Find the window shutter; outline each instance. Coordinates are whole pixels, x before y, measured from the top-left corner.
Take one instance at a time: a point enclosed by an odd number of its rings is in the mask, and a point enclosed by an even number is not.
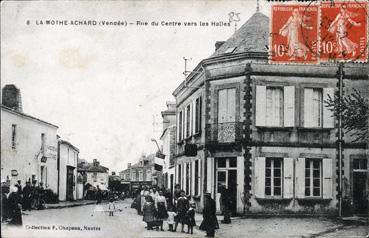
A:
[[[197,116],[196,112],[197,113],[196,101],[195,99],[192,103],[192,134],[195,134],[196,132],[196,114]]]
[[[195,186],[195,180],[198,178],[195,178],[195,160],[191,162],[191,176],[190,174],[191,178],[191,195],[196,195]]]
[[[284,127],[294,127],[295,125],[295,86],[288,86],[284,87]]]
[[[210,157],[208,157],[207,160],[207,189],[206,187],[207,191],[207,192],[211,193],[213,196],[212,184],[213,186],[213,164],[214,158]]]
[[[223,123],[227,121],[227,90],[225,89],[218,91],[218,123]]]
[[[296,187],[296,197],[299,198],[304,198],[305,196],[305,158],[298,158],[296,161],[295,167]]]
[[[256,94],[255,101],[256,99],[255,118],[255,125],[258,126],[265,126],[266,116],[266,86],[256,86]]]
[[[312,111],[313,105],[313,89],[311,88],[305,88],[304,91],[304,127],[313,127],[313,109]]]
[[[323,198],[330,199],[333,197],[332,194],[332,183],[333,179],[332,178],[332,159],[323,159]]]
[[[265,157],[255,157],[255,168],[254,166],[255,171],[254,172],[255,176],[255,180],[254,184],[255,188],[254,189],[254,193],[257,198],[264,198],[265,196]]]
[[[180,133],[180,121],[179,116],[180,118],[180,113],[178,113],[177,116],[177,121],[176,119],[177,126],[176,130],[177,128],[177,133],[176,138],[177,136],[177,142],[181,141],[180,140],[179,133],[180,135],[179,131]]]
[[[293,196],[293,165],[294,159],[292,158],[284,158],[283,165],[284,172],[283,173],[284,176],[283,181],[283,197],[286,198],[292,198]]]
[[[227,122],[235,122],[236,100],[236,89],[234,88],[230,89],[228,89],[227,102]]]
[[[326,128],[334,128],[334,120],[333,111],[328,110],[328,106],[327,108],[324,101],[328,100],[328,94],[333,100],[334,96],[334,88],[324,88],[323,91],[323,127]]]

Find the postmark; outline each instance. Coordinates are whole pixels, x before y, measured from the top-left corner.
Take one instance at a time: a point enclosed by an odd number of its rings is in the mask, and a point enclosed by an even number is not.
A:
[[[278,4],[272,6],[271,17],[271,36],[269,48],[270,50],[270,58],[272,63],[299,63],[316,64],[319,62],[318,57],[319,27],[319,6],[311,4]]]
[[[321,62],[332,61],[345,61],[366,62],[368,58],[368,51],[367,47],[368,37],[367,29],[368,25],[368,2],[353,0],[348,1],[342,1],[322,2],[320,6],[321,10],[320,27],[320,45],[319,50]]]

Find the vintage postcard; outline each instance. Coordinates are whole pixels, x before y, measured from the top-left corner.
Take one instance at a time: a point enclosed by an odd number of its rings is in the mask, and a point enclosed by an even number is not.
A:
[[[1,237],[12,238],[96,237],[119,238],[164,237],[282,238],[295,237],[368,237],[369,191],[369,75],[368,52],[368,0],[299,1],[229,0],[122,0],[118,1],[2,1],[1,6]]]

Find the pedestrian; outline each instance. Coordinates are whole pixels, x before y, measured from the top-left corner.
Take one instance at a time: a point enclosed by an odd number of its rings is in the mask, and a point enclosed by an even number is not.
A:
[[[196,226],[195,217],[195,212],[194,208],[196,207],[195,203],[191,203],[190,206],[189,210],[187,212],[186,217],[186,219],[187,217],[186,222],[188,226],[188,230],[187,233],[193,234],[193,227]]]
[[[168,218],[167,208],[167,204],[166,199],[163,195],[163,191],[159,191],[158,195],[156,198],[155,202],[155,206],[157,211],[156,218],[157,230],[158,230],[160,225],[160,231],[164,231],[163,228],[163,219],[164,221],[167,217]]]
[[[181,190],[180,185],[178,184],[175,185],[174,195],[174,199],[173,204],[174,202],[174,208],[178,207],[177,206],[177,201],[180,196]]]
[[[173,207],[171,206],[168,207],[168,213],[167,211],[168,215],[167,222],[169,227],[168,231],[170,231],[174,232],[173,226],[175,222],[175,217],[177,214],[173,211]]]
[[[22,194],[22,189],[21,180],[18,180],[16,185],[15,183],[16,188],[17,186],[18,192],[18,194],[21,198]]]
[[[37,185],[36,187],[37,182],[36,180],[32,180],[31,193],[31,209],[37,209],[38,203],[38,190]]]
[[[1,181],[1,220],[2,222],[6,221],[10,218],[8,200],[9,186],[7,186],[5,181]]]
[[[100,204],[102,200],[102,192],[100,188],[99,189],[99,185],[97,185],[97,190],[95,194],[96,200],[96,204]]]
[[[206,236],[204,237],[214,237],[215,233],[215,229],[219,229],[219,226],[216,215],[216,205],[215,201],[211,198],[211,194],[209,193],[205,193],[204,195],[205,201],[204,199],[203,219],[203,220],[199,228],[201,230],[207,231],[206,232]]]
[[[177,213],[174,231],[178,230],[177,229],[178,223],[181,223],[181,232],[184,233],[185,233],[184,228],[184,224],[186,220],[186,215],[187,211],[189,208],[189,201],[185,195],[184,189],[180,191],[180,196],[177,201]]]
[[[168,190],[165,190],[164,196],[166,197],[167,205],[167,207],[173,207],[174,203],[173,205],[173,197],[170,189],[166,189]]]
[[[45,208],[45,199],[44,201],[45,190],[43,186],[43,182],[41,182],[39,183],[38,192],[38,197],[39,195],[38,204],[38,208],[36,209],[40,210]]]
[[[232,199],[231,199],[229,190],[223,185],[221,188],[220,192],[221,192],[220,200],[221,206],[221,210],[224,216],[223,220],[220,222],[224,224],[230,224],[231,222],[231,218],[230,220],[231,214],[231,209],[230,211],[231,203]]]
[[[8,206],[10,218],[9,224],[14,225],[22,225],[21,203],[21,198],[18,192],[18,188],[15,186],[11,186],[10,188],[10,192],[8,195],[7,202],[8,200]]]
[[[155,223],[155,213],[156,215],[155,205],[153,200],[151,196],[146,196],[143,208],[143,221],[147,223],[147,230],[152,230]]]
[[[111,197],[109,201],[108,207],[109,215],[110,216],[114,216],[114,212],[116,209],[114,199]]]
[[[22,205],[23,211],[27,210],[31,211],[32,192],[32,191],[29,180],[28,182],[27,180],[25,187],[23,189],[23,196]]]
[[[141,211],[143,211],[143,207],[145,203],[146,199],[145,199],[148,195],[149,197],[149,189],[145,186],[144,185],[143,189],[140,194],[141,194]]]
[[[138,215],[142,215],[142,203],[141,192],[142,192],[139,188],[136,192],[135,205],[137,212]]]

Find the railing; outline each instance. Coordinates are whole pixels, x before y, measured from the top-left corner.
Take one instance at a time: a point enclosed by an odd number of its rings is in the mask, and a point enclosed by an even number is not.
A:
[[[242,137],[242,123],[238,122],[225,122],[227,123],[207,124],[206,126],[207,142],[214,143],[230,143],[237,142],[241,141]]]

